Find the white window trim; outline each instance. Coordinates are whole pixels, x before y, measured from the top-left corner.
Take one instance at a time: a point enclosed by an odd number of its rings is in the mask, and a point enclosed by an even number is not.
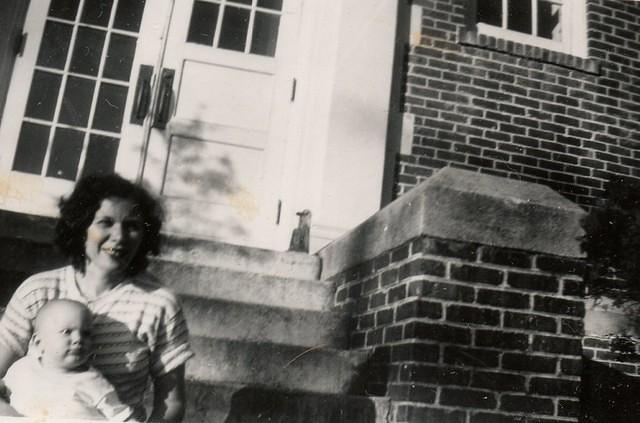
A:
[[[556,41],[519,32],[483,23],[475,23],[477,33],[483,35],[489,36],[560,52],[584,58],[587,56],[587,43],[586,10],[585,0],[565,0],[562,2],[563,12],[561,15],[561,24],[563,36],[562,41]],[[475,20],[476,9],[472,8],[473,18]]]

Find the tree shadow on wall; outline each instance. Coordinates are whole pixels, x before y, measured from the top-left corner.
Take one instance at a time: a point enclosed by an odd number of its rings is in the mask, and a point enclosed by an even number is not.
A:
[[[169,128],[163,140],[163,148],[166,152],[167,156],[162,185],[162,194],[169,220],[182,219],[180,231],[201,236],[217,236],[212,231],[222,227],[228,235],[242,237],[247,235],[242,212],[238,213],[237,209],[243,205],[239,200],[245,192],[240,182],[234,158],[222,149],[216,151],[215,145],[225,145],[226,139],[212,139],[206,135],[211,131],[205,131],[205,125],[198,119],[187,121],[181,121],[179,125]],[[237,213],[217,213],[211,210],[235,210]],[[187,218],[190,224],[184,223]]]
[[[627,375],[602,363],[591,360],[585,359],[582,377],[582,389],[580,401],[581,405],[581,423],[603,423],[640,421],[640,378]]]

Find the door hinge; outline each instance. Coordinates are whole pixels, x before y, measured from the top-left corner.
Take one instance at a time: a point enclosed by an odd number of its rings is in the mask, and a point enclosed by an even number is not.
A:
[[[292,83],[292,88],[291,93],[290,102],[294,102],[295,100],[297,84],[297,79],[295,78],[293,78]]]
[[[280,225],[282,206],[282,200],[278,200],[277,206],[276,221],[276,225]]]
[[[19,57],[23,55],[26,44],[28,34],[26,33],[21,33],[17,35],[16,36],[14,41],[13,48],[14,56]]]

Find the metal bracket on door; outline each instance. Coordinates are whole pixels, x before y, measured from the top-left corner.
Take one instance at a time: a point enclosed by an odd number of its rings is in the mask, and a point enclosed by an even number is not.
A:
[[[27,40],[28,35],[29,34],[20,32],[20,33],[16,35],[13,44],[13,50],[14,56],[21,57],[23,55]]]
[[[161,74],[160,81],[159,103],[155,113],[153,127],[160,129],[165,129],[170,117],[173,95],[173,84],[175,71],[171,69],[163,69]]]
[[[139,125],[143,124],[144,120],[148,113],[151,99],[151,82],[153,75],[153,67],[149,65],[141,65],[136,86],[135,97],[130,119],[130,123]]]

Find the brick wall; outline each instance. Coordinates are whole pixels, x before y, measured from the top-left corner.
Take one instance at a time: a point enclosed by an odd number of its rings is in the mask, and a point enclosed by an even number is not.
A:
[[[557,257],[425,237],[414,240],[333,277],[337,284],[336,306],[351,310],[353,316],[351,347],[373,349],[374,355],[364,377],[367,393],[390,396],[394,402],[394,422],[421,422],[436,421],[440,423],[524,422],[525,415],[543,422],[577,421],[579,411],[578,394],[580,384],[584,305],[582,298],[581,263]]]
[[[639,373],[640,358],[637,339],[615,336],[588,336],[583,339],[583,350],[584,354],[581,396],[581,422],[588,423],[601,423],[633,421],[640,419],[640,380]]]
[[[604,364],[614,370],[632,376],[640,376],[640,351],[638,339],[613,336],[602,336],[586,335],[583,340],[583,354],[585,358]],[[616,340],[622,339],[622,345],[616,345]]]
[[[640,2],[612,0],[587,0],[588,23],[588,54],[591,61],[485,38],[475,45],[469,45],[463,38],[468,0],[413,0],[422,10],[420,43],[411,47],[408,57],[404,110],[415,116],[412,151],[399,157],[396,191],[401,194],[431,175],[435,169],[452,166],[545,184],[581,205],[589,207],[602,198],[604,184],[614,175],[640,176],[640,58]]]

